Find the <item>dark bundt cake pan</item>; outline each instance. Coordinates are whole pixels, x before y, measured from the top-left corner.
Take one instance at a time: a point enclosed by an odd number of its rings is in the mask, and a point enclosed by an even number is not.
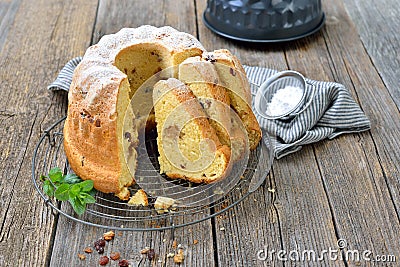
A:
[[[206,9],[203,15],[203,20],[206,26],[216,33],[225,37],[237,40],[253,42],[274,42],[294,40],[311,34],[320,29],[324,25],[325,17],[321,5],[321,0],[208,0]]]

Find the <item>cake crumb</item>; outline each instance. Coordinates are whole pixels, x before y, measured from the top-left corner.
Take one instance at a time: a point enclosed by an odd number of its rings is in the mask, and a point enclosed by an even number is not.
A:
[[[77,253],[79,254],[77,254],[79,259],[81,260],[85,260],[86,258],[87,257],[83,254]]]
[[[130,199],[129,198],[128,205],[135,206],[139,206],[141,205],[145,207],[148,206],[148,197],[144,190],[143,189],[139,189]]]
[[[198,244],[198,242],[199,242],[196,238],[193,242],[194,245]]]
[[[147,254],[149,252],[150,248],[151,247],[146,247],[139,252],[142,254]]]
[[[114,239],[115,233],[112,231],[110,231],[103,234],[103,239],[107,241],[110,241]]]
[[[175,258],[173,258],[175,263],[179,264],[183,263],[184,259],[184,256],[183,249],[179,249],[177,254],[173,257]]]
[[[166,212],[169,212],[169,208],[173,206],[175,204],[175,200],[171,198],[165,197],[158,197],[155,202],[154,205],[155,210],[156,208],[157,213],[162,214]]]
[[[84,250],[85,253],[92,253],[93,251],[90,247],[86,247]]]
[[[113,252],[110,254],[110,258],[115,261],[119,259],[120,259],[120,253],[118,252]]]
[[[177,242],[175,239],[172,244],[172,248],[175,248],[173,249],[177,248]]]

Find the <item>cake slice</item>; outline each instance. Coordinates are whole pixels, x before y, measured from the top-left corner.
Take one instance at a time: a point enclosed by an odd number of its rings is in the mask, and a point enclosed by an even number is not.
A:
[[[216,133],[221,143],[230,147],[231,151],[231,159],[235,162],[243,156],[245,150],[247,134],[243,127],[240,128],[241,121],[236,121],[235,112],[230,106],[230,99],[226,89],[222,86],[217,72],[213,63],[203,59],[199,56],[188,58],[179,65],[179,80],[185,83],[192,91],[199,101],[208,117],[210,124],[216,131]]]
[[[138,142],[138,133],[133,122],[135,118],[129,102],[129,96],[130,88],[127,79],[115,72],[113,74],[119,79],[119,83],[115,85],[115,79],[98,78],[99,72],[106,73],[105,69],[93,68],[86,82],[95,84],[100,79],[104,87],[100,90],[90,90],[84,94],[71,89],[69,96],[68,116],[64,128],[64,149],[71,167],[78,176],[85,180],[93,180],[95,189],[105,193],[113,193],[124,201],[130,198],[128,187],[134,183],[134,175],[136,167],[136,149]],[[74,79],[71,88],[77,83]],[[78,72],[82,65],[78,65]]]
[[[219,85],[219,78],[214,66],[211,62],[201,60],[200,56],[191,57],[182,62],[179,66],[179,70],[178,79],[183,82],[188,86],[199,101],[209,119],[210,125],[214,128],[219,139],[222,144],[230,146],[230,139],[229,132],[231,127],[230,116],[230,100],[225,88]]]
[[[221,83],[226,89],[230,99],[230,104],[242,121],[246,129],[248,136],[250,149],[255,149],[262,137],[262,133],[255,116],[251,108],[251,97],[250,86],[243,67],[237,58],[225,49],[222,49],[211,52],[204,52],[202,56],[205,60],[213,63],[219,76]]]
[[[155,118],[157,126],[157,142],[159,154],[160,173],[164,173],[171,178],[180,178],[197,183],[210,183],[225,177],[228,171],[231,151],[228,146],[221,144],[214,129],[210,124],[204,111],[199,102],[191,90],[184,84],[175,78],[171,78],[167,80],[162,80],[155,84],[153,92],[153,100],[155,112]]]

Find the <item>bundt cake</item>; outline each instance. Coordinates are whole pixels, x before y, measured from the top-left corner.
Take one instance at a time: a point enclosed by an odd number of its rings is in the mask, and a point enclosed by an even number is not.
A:
[[[107,193],[113,193],[121,199],[128,200],[130,196],[128,187],[133,184],[137,158],[136,148],[139,142],[138,132],[143,128],[145,121],[150,119],[148,103],[154,104],[155,118],[158,136],[157,141],[161,171],[172,178],[181,178],[196,182],[210,183],[226,176],[230,168],[230,157],[234,160],[240,156],[244,150],[247,138],[240,129],[238,122],[232,119],[232,112],[239,117],[247,133],[251,150],[256,147],[261,138],[261,132],[251,108],[251,96],[248,82],[240,62],[228,50],[219,50],[208,53],[196,38],[189,34],[178,31],[170,27],[155,27],[146,25],[133,29],[123,29],[117,33],[103,36],[99,43],[88,48],[81,62],[75,70],[68,97],[68,113],[64,128],[64,148],[71,168],[84,180],[93,180],[95,189]],[[154,78],[158,83],[147,88],[142,84]],[[132,197],[131,203],[135,204],[142,194]],[[186,85],[180,81],[171,77],[180,78]],[[131,101],[135,94],[135,102]]]
[[[221,144],[216,134],[215,129],[211,126],[203,109],[198,100],[190,89],[182,82],[174,78],[159,81],[154,87],[153,96],[156,123],[157,125],[157,144],[160,155],[158,159],[160,166],[160,172],[165,174],[171,178],[183,178],[190,181],[198,183],[210,183],[225,177],[229,167],[230,155],[230,150],[228,146]]]
[[[178,31],[170,27],[157,28],[148,25],[133,29],[122,29],[118,33],[103,36],[98,44],[89,47],[84,56],[82,61],[75,70],[68,97],[68,113],[64,128],[64,148],[71,167],[83,180],[89,179],[94,181],[94,186],[97,190],[107,193],[115,193],[120,199],[128,199],[130,194],[127,187],[134,182],[133,174],[135,169],[136,161],[137,130],[133,118],[140,116],[140,109],[132,110],[129,104],[130,98],[145,80],[162,69],[177,65],[189,57],[203,54],[205,50],[196,38],[189,34]],[[125,160],[124,147],[128,147],[129,153]]]

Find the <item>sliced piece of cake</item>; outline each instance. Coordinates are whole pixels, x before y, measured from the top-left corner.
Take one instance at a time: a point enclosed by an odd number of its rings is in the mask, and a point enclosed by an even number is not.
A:
[[[242,121],[247,131],[249,140],[250,149],[255,149],[262,137],[262,133],[255,116],[251,108],[251,97],[250,86],[243,68],[239,60],[226,49],[222,49],[211,52],[204,52],[202,57],[206,60],[213,63],[219,76],[221,84],[225,87],[230,98],[230,104]]]
[[[213,182],[225,177],[230,166],[229,162],[231,152],[229,147],[221,144],[214,129],[210,124],[202,107],[193,93],[187,86],[177,79],[169,78],[171,79],[159,81],[155,86],[153,92],[153,100],[155,112],[155,118],[157,126],[157,143],[160,156],[159,155],[160,172],[165,174],[171,178],[180,178],[199,183],[208,183]]]
[[[231,127],[230,116],[230,100],[225,88],[219,85],[219,78],[214,66],[211,62],[206,61],[202,61],[200,57],[196,56],[197,57],[191,57],[182,62],[179,66],[179,70],[178,79],[186,84],[197,98],[208,117],[210,124],[214,128],[219,139],[222,144],[230,146],[230,139],[229,132]]]

